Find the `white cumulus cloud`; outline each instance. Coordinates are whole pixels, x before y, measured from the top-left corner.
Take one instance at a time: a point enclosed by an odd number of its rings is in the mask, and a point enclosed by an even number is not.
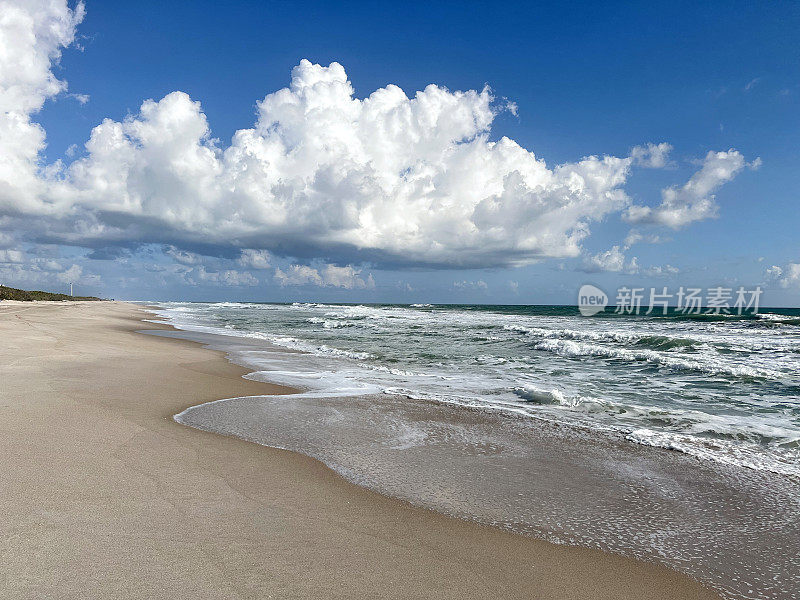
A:
[[[651,276],[670,276],[678,273],[679,269],[671,265],[655,265],[647,267],[641,267],[636,256],[626,261],[626,252],[631,249],[629,242],[634,243],[639,241],[639,237],[629,235],[624,246],[615,245],[608,250],[584,257],[583,262],[579,270],[590,273],[597,272],[611,272],[631,274],[643,274]]]
[[[636,273],[639,269],[637,258],[635,257],[626,263],[625,248],[615,245],[610,249],[585,258],[582,270],[589,272],[598,272],[602,271]]]
[[[343,247],[404,262],[468,265],[522,264],[542,256],[575,256],[591,222],[625,206],[628,198],[622,190],[632,158],[590,157],[552,169],[507,137],[493,143],[487,136],[496,112],[490,90],[455,92],[431,84],[411,98],[392,84],[362,100],[355,97],[342,65],[334,63],[326,67],[303,61],[293,70],[291,86],[268,95],[259,104],[259,117],[254,127],[236,132],[228,149],[218,148],[199,103],[176,91],[159,101],[145,101],[139,114],[122,122],[106,121],[94,129],[86,145],[87,155],[68,167],[65,182],[52,191],[56,198],[63,199],[81,221],[80,236],[111,239],[161,236],[225,244],[231,239],[243,240],[254,247],[283,243],[284,247],[310,246],[323,256]],[[42,204],[41,211],[51,210],[52,204]]]
[[[658,144],[649,143],[644,145],[634,147],[631,152],[631,156],[635,164],[647,168],[664,168],[670,165],[669,157],[672,147],[669,143],[663,142]]]
[[[77,25],[84,16],[83,4],[79,3],[73,11],[64,0],[27,0],[23,2],[0,0],[0,213],[18,213],[37,208],[46,189],[38,173],[38,158],[45,145],[45,130],[32,120],[32,115],[39,111],[46,100],[67,89],[67,84],[52,73],[52,65],[60,59],[62,48],[72,43]]]
[[[716,217],[718,213],[718,207],[713,192],[723,184],[733,179],[747,164],[742,154],[732,149],[724,152],[709,152],[704,159],[701,168],[683,185],[662,189],[662,203],[656,207],[640,206],[636,205],[629,207],[625,213],[626,220],[633,223],[638,223],[664,225],[676,229],[683,227],[693,222]],[[757,159],[748,166],[756,168],[761,162]]]

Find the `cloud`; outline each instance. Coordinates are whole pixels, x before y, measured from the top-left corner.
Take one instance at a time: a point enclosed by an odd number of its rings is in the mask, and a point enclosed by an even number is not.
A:
[[[664,142],[657,144],[649,143],[645,145],[636,146],[632,149],[631,154],[634,164],[647,168],[654,168],[658,169],[667,167],[671,164],[669,160],[669,154],[673,148],[669,143]]]
[[[291,265],[286,272],[277,267],[273,278],[282,286],[297,285],[310,285],[323,286],[324,284],[321,276],[317,270],[311,267],[303,265]]]
[[[30,257],[24,252],[16,250],[0,250],[0,283],[14,287],[21,287],[32,286],[62,289],[63,284],[72,283],[79,283],[89,285],[96,285],[99,281],[98,277],[91,273],[84,273],[81,265],[73,264],[66,268],[59,262],[50,258]]]
[[[61,272],[65,270],[61,263],[55,260],[51,259],[34,259],[32,262],[37,265],[41,268],[46,271],[57,272]]]
[[[772,265],[774,266],[769,267],[765,270],[765,274],[767,278],[773,280],[779,280],[783,273],[783,269],[776,265]]]
[[[693,222],[717,217],[718,209],[713,192],[723,184],[731,180],[746,166],[756,168],[761,164],[759,159],[748,165],[741,153],[733,149],[723,152],[709,152],[704,159],[701,168],[682,187],[673,186],[662,190],[662,203],[655,208],[635,205],[628,208],[624,215],[625,219],[631,223],[664,225],[676,229],[683,227]]]
[[[191,270],[187,275],[195,284],[200,282],[228,286],[255,286],[259,283],[258,279],[250,273],[231,269],[218,271],[208,271],[205,266],[199,265]]]
[[[624,249],[617,245],[610,249],[585,258],[581,270],[588,272],[598,272],[602,271],[619,272],[635,273],[639,270],[637,258],[635,257],[626,264],[625,259]]]
[[[366,288],[371,289],[375,287],[373,276],[370,273],[365,280],[359,277],[361,270],[358,270],[351,266],[340,267],[333,265],[326,265],[322,273],[323,282],[326,286],[339,287],[349,289],[359,289]]]
[[[73,283],[79,281],[81,278],[82,273],[82,269],[79,265],[73,264],[67,269],[57,274],[56,277],[60,282],[65,283]]]
[[[751,80],[745,85],[744,90],[749,92],[752,89],[761,81],[761,77],[757,77]]]
[[[11,249],[7,249],[3,250],[0,250],[0,263],[22,263],[24,260],[24,253],[20,251]]]
[[[71,44],[74,39],[76,27],[82,20],[85,13],[83,3],[79,3],[74,10],[69,9],[65,0],[29,0],[25,2],[2,1],[2,11],[3,51],[0,55],[2,79],[0,90],[0,113],[14,112],[20,115],[29,115],[41,109],[45,100],[67,89],[67,84],[57,79],[51,70],[51,65],[59,61],[62,48]]]
[[[71,93],[67,96],[74,99],[82,105],[88,103],[90,99],[90,96],[86,94]]]
[[[789,263],[783,267],[774,265],[766,269],[766,275],[768,280],[777,283],[782,287],[787,288],[800,286],[800,263]]]
[[[260,270],[270,268],[270,253],[264,250],[248,249],[243,249],[237,263],[247,268],[258,269]]]
[[[214,247],[215,257],[241,252],[240,266],[266,270],[270,253],[301,260],[405,267],[496,267],[526,265],[548,257],[578,257],[594,223],[631,206],[624,187],[633,167],[660,168],[668,164],[669,143],[637,145],[628,157],[588,156],[577,161],[551,166],[509,138],[492,139],[492,124],[500,111],[516,112],[516,104],[496,99],[490,89],[455,91],[432,84],[410,96],[392,83],[358,99],[342,65],[335,62],[325,66],[302,60],[292,71],[289,87],[267,94],[257,105],[257,117],[252,126],[236,131],[227,146],[215,139],[200,103],[180,90],[143,102],[138,112],[120,121],[105,119],[92,130],[83,152],[69,153],[71,162],[40,165],[46,132],[30,119],[47,99],[67,90],[52,72],[63,48],[72,44],[85,11],[80,3],[71,11],[64,0],[18,3],[5,0],[1,27],[12,51],[0,55],[0,216],[28,240],[93,248],[164,243],[175,260],[189,266],[201,263],[187,248]],[[744,159],[733,149],[726,153],[710,153],[702,170],[682,187],[664,189],[661,207],[632,206],[626,214],[629,221],[680,226],[717,213],[711,191],[741,169]],[[340,287],[368,285],[368,280],[326,267],[318,274],[324,285]],[[313,275],[300,266],[276,273],[279,282],[302,280],[318,286]]]
[[[671,265],[667,264],[663,266],[652,266],[647,268],[643,270],[644,273],[651,276],[666,276],[675,275],[680,273],[680,269]]]
[[[92,260],[123,260],[128,258],[131,254],[131,249],[120,247],[108,246],[110,247],[103,247],[94,249],[87,255],[87,259]]]
[[[193,252],[185,251],[170,245],[164,248],[164,253],[172,258],[178,263],[186,265],[194,265],[202,263],[204,260],[203,256]]]
[[[665,238],[662,236],[654,234],[645,234],[633,228],[626,237],[624,243],[625,249],[629,248],[633,245],[642,242],[653,244],[658,244],[670,241],[670,238]]]
[[[626,262],[625,252],[631,248],[627,242],[632,239],[630,235],[623,246],[615,245],[609,250],[585,257],[582,264],[578,269],[584,272],[592,273],[599,272],[610,272],[632,274],[644,274],[650,276],[667,276],[677,274],[680,270],[669,264],[662,266],[657,265],[644,268],[639,265],[638,258],[634,257]],[[639,240],[634,238],[634,242]]]
[[[340,267],[330,264],[323,266],[320,270],[306,265],[291,265],[286,272],[277,267],[273,278],[282,286],[289,286],[312,285],[322,287],[334,287],[348,289],[374,289],[375,283],[372,274],[367,275],[366,279],[360,276],[361,270],[350,266]]]
[[[38,207],[45,190],[38,174],[38,159],[45,143],[45,132],[41,126],[31,121],[31,116],[40,110],[46,100],[66,90],[67,84],[56,77],[50,67],[60,59],[62,48],[73,42],[76,28],[84,16],[84,6],[81,2],[73,10],[69,9],[65,0],[32,0],[24,3],[4,1],[0,4],[0,37],[2,49],[0,53],[0,214],[24,212]]]
[[[453,283],[454,288],[458,290],[477,290],[488,291],[488,285],[485,281],[481,280],[473,281],[461,280],[463,281],[457,281]]]
[[[627,197],[621,189],[633,158],[590,157],[552,169],[507,137],[491,142],[487,136],[497,111],[490,90],[454,92],[431,84],[411,98],[393,84],[357,100],[341,64],[324,67],[303,61],[293,70],[291,87],[269,94],[259,104],[259,119],[253,128],[238,131],[225,151],[217,147],[199,103],[177,91],[158,101],[146,100],[138,114],[122,122],[107,120],[95,128],[86,146],[86,156],[73,162],[53,192],[81,219],[80,237],[102,239],[156,237],[227,244],[230,239],[242,240],[254,247],[312,248],[320,256],[334,256],[342,247],[365,256],[408,263],[485,266],[528,263],[542,256],[573,256],[588,233],[588,224],[627,204]],[[68,231],[64,241],[76,241]],[[42,202],[41,212],[51,208]]]

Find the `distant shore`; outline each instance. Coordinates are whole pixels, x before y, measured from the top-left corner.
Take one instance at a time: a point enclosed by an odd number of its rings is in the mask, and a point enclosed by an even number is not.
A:
[[[69,294],[57,293],[35,290],[24,290],[0,285],[0,301],[10,302],[53,301],[97,301],[101,298],[90,296],[74,296]]]
[[[178,425],[171,416],[191,406],[222,398],[290,392],[287,388],[243,379],[246,370],[227,361],[223,355],[192,342],[138,334],[136,330],[166,327],[142,322],[148,315],[135,305],[109,302],[0,304],[0,354],[3,484],[1,488],[4,569],[0,581],[2,597],[117,598],[575,598],[713,598],[718,596],[687,577],[658,566],[592,550],[560,546],[444,516],[356,487],[312,458]]]

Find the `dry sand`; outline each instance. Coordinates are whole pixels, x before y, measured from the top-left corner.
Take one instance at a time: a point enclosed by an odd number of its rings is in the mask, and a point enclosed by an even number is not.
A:
[[[311,458],[177,425],[171,416],[187,407],[219,398],[285,392],[283,388],[241,379],[246,371],[194,342],[137,334],[136,330],[159,326],[140,322],[146,315],[134,305],[107,303],[0,303],[0,509],[0,598],[499,598],[584,599],[713,598],[717,596],[686,577],[657,566],[591,550],[559,546],[439,515],[354,486]]]

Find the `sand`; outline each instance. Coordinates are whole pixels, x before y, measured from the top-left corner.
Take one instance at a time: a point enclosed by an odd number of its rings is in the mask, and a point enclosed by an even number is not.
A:
[[[171,416],[192,405],[226,397],[287,392],[284,388],[242,379],[245,370],[228,362],[223,355],[188,341],[138,334],[137,330],[159,326],[140,322],[149,316],[133,304],[107,303],[0,303],[0,507],[0,598],[504,598],[581,599],[716,598],[713,592],[666,568],[592,550],[561,546],[440,515],[354,486],[312,458],[178,425]]]

